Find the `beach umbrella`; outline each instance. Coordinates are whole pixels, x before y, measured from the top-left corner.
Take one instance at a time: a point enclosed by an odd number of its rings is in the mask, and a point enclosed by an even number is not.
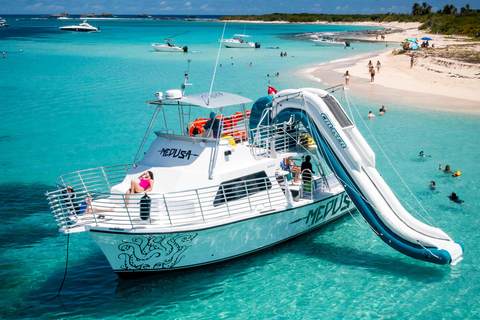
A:
[[[415,43],[418,42],[414,39],[412,38],[408,38],[404,40]]]
[[[421,39],[421,40],[425,40],[429,41],[434,40],[428,37],[424,37],[422,38]]]

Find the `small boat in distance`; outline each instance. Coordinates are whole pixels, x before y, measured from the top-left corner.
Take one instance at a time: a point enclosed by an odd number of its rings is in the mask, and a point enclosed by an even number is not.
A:
[[[94,27],[87,23],[87,20],[84,20],[84,22],[78,25],[73,25],[61,27],[58,29],[62,30],[67,31],[88,32],[100,32],[100,28]]]
[[[6,24],[6,20],[1,17],[0,18],[0,27],[8,27],[9,25],[10,24]]]
[[[236,34],[230,39],[226,39],[219,41],[227,48],[260,48],[260,43],[248,42],[247,42],[243,39],[251,36],[243,34],[242,34]]]
[[[343,41],[339,41],[339,39],[337,38],[335,38],[334,34],[329,33],[327,34],[323,34],[320,39],[313,40],[317,46],[331,46],[329,45],[338,46],[349,46],[349,43]]]
[[[172,43],[176,39],[163,39],[165,40],[165,44],[155,43],[151,45],[156,51],[161,52],[188,52],[188,47],[186,46],[181,47],[176,45]]]

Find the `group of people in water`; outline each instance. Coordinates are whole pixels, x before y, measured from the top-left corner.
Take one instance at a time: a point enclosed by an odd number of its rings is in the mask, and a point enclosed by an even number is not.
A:
[[[454,170],[451,170],[450,166],[446,164],[445,168],[442,168],[441,163],[439,166],[439,170],[444,171],[444,173],[453,173],[451,177],[457,177],[461,176],[461,172],[459,171],[454,172]],[[462,204],[464,201],[459,199],[458,195],[454,192],[453,192],[447,197],[453,202]],[[436,190],[436,185],[435,181],[431,181],[430,184],[430,190]],[[423,151],[420,151],[419,156],[419,157],[423,158],[427,157],[431,157],[433,156],[427,155],[425,155]]]
[[[387,112],[387,110],[383,104],[382,106],[379,110],[379,114],[380,116]],[[370,112],[369,110],[369,114],[366,116],[370,119],[372,119],[376,117],[371,110]]]

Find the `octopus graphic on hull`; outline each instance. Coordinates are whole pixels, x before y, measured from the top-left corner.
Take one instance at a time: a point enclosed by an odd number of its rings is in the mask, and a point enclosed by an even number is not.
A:
[[[150,269],[168,269],[175,266],[185,257],[184,253],[191,245],[192,241],[196,238],[198,234],[183,234],[172,234],[155,236],[153,235],[148,235],[144,237],[135,237],[130,240],[122,239],[122,243],[117,247],[122,252],[117,257],[123,260],[123,264],[120,269],[129,270],[139,269],[143,270]]]

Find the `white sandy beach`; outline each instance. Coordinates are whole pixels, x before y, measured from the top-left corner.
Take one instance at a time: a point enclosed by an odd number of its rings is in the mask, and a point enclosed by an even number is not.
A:
[[[403,102],[403,104],[438,110],[476,114],[480,114],[480,65],[438,57],[437,50],[430,50],[424,49],[411,51],[407,54],[394,55],[391,51],[400,49],[399,43],[408,37],[420,39],[426,36],[434,39],[430,44],[435,44],[435,48],[448,48],[455,51],[458,46],[465,47],[465,43],[472,50],[480,51],[480,43],[465,42],[466,37],[457,37],[438,35],[431,35],[418,29],[419,23],[353,23],[357,25],[380,26],[386,28],[402,29],[401,32],[387,34],[385,39],[389,41],[389,45],[386,51],[353,57],[349,60],[328,63],[303,71],[329,85],[335,85],[345,82],[343,76],[347,69],[351,76],[348,88],[354,93],[382,104]],[[370,82],[370,76],[367,65],[370,59],[375,66],[378,60],[381,64],[380,72],[375,73],[374,82]],[[410,68],[411,53],[414,53],[414,66]]]

